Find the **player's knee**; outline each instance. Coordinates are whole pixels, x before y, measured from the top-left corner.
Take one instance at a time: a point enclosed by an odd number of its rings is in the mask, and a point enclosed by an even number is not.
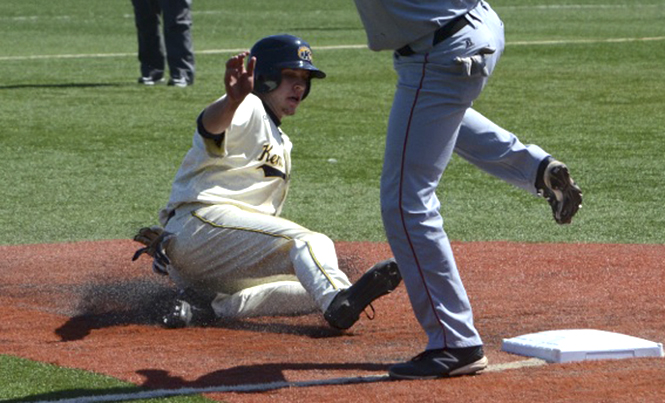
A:
[[[308,232],[300,234],[291,241],[291,244],[297,249],[306,248],[314,250],[334,250],[334,243],[329,237],[324,234],[315,232]]]
[[[312,233],[307,240],[308,243],[317,245],[318,247],[328,249],[334,249],[334,243],[329,237],[324,234],[320,233]]]

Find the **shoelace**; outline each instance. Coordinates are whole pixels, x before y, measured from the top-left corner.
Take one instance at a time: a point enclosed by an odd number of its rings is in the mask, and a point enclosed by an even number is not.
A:
[[[375,309],[371,303],[367,306],[370,308],[371,308],[372,313],[371,317],[368,313],[366,307],[363,311],[364,313],[369,320],[374,320],[375,316],[376,318],[376,313]]]

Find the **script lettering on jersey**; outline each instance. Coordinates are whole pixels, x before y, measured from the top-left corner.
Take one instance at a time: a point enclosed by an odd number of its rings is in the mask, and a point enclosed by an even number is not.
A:
[[[258,161],[264,161],[267,163],[259,167],[263,170],[266,177],[279,177],[286,180],[286,174],[275,167],[283,167],[283,161],[282,156],[272,153],[273,145],[266,144],[262,146],[263,150],[261,154],[258,159]]]

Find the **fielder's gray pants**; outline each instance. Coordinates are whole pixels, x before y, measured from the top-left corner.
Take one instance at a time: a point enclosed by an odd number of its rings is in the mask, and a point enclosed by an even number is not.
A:
[[[511,133],[501,128],[471,108],[473,101],[480,95],[504,48],[503,24],[488,4],[483,1],[471,12],[470,24],[436,46],[431,48],[432,37],[423,39],[430,42],[429,49],[423,48],[423,43],[413,43],[411,48],[422,49],[412,56],[395,55],[394,66],[399,78],[389,120],[381,185],[381,208],[387,237],[398,264],[416,316],[428,337],[427,349],[466,347],[481,345],[482,341],[474,325],[471,306],[459,273],[440,213],[440,205],[435,190],[454,151],[483,170],[535,195],[536,174],[539,163],[549,155],[538,146],[525,146]]]

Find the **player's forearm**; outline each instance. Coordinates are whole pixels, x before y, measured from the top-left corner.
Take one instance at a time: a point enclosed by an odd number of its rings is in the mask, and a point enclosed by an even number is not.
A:
[[[233,100],[226,96],[224,96],[211,104],[205,109],[202,118],[202,123],[207,132],[214,134],[220,134],[226,130],[230,125],[234,115],[240,103],[240,102]]]

